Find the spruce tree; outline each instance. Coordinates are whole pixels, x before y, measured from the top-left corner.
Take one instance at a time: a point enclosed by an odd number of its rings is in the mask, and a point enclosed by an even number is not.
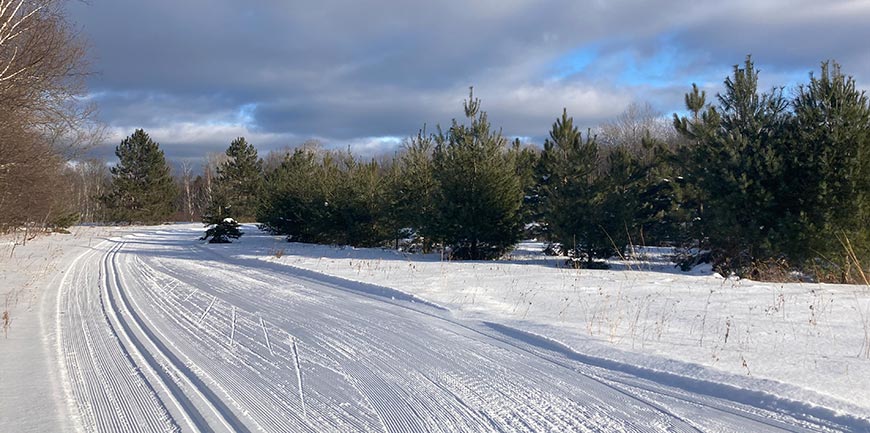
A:
[[[239,229],[240,225],[236,220],[231,217],[228,211],[229,209],[225,202],[219,201],[222,199],[218,198],[213,201],[209,210],[203,217],[203,221],[207,226],[207,230],[204,236],[199,239],[204,240],[208,240],[209,243],[230,243],[231,239],[237,239],[241,237],[243,233]]]
[[[451,247],[453,256],[462,259],[487,259],[499,257],[518,241],[522,226],[520,209],[523,197],[522,186],[517,171],[516,155],[508,148],[508,141],[498,132],[493,132],[485,112],[480,111],[480,101],[474,97],[472,90],[464,105],[468,125],[461,124],[455,120],[446,132],[440,130],[436,135],[433,159],[434,177],[440,187],[435,202],[435,237]]]
[[[225,212],[234,219],[241,221],[251,221],[255,219],[258,202],[262,190],[263,176],[262,162],[258,157],[256,149],[246,141],[244,137],[240,137],[232,141],[226,152],[227,160],[217,167],[217,177],[215,183],[215,191],[210,206],[217,206],[219,201],[226,207]]]
[[[111,169],[112,183],[110,191],[103,198],[111,219],[117,221],[147,223],[160,223],[169,218],[175,210],[175,202],[177,195],[177,190],[171,175],[162,150],[142,129],[137,129],[132,135],[124,139],[117,147],[115,152],[120,162]]]

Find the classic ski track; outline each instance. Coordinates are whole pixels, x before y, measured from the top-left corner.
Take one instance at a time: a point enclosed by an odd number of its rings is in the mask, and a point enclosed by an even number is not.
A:
[[[117,314],[117,320],[124,327],[133,331],[127,331],[128,339],[139,353],[143,364],[148,366],[169,394],[189,426],[197,431],[215,431],[198,408],[207,408],[222,429],[229,432],[247,430],[226,408],[222,402],[218,400],[213,392],[202,384],[206,383],[195,376],[194,372],[198,370],[195,364],[182,365],[176,356],[170,352],[158,338],[162,337],[163,341],[172,344],[158,330],[148,327],[129,304],[123,289],[124,286],[117,262],[117,254],[125,244],[121,242],[105,256],[106,268],[111,269],[114,284],[106,284],[106,295]],[[181,381],[187,388],[187,393],[174,385],[168,375]],[[189,398],[193,400],[188,404],[184,402]],[[125,315],[132,320],[122,319]],[[112,290],[107,289],[110,285],[114,286]],[[161,375],[160,367],[165,369]],[[114,294],[118,295],[116,300]]]
[[[264,386],[258,388],[261,395],[251,391],[241,374],[233,378],[240,369],[258,377],[268,373],[263,368],[282,371],[295,365],[290,349],[272,342],[272,352],[264,356],[268,352],[263,333],[277,333],[286,336],[288,341],[293,337],[282,331],[273,329],[264,321],[244,319],[244,315],[256,316],[233,306],[220,308],[221,300],[216,301],[208,319],[196,324],[189,323],[186,318],[197,317],[202,313],[195,309],[196,304],[185,301],[207,297],[194,289],[183,301],[145,290],[151,304],[162,312],[163,317],[176,324],[178,329],[190,331],[195,328],[198,332],[196,338],[209,347],[222,349],[228,358],[236,361],[229,370],[225,364],[211,379],[217,382],[224,383],[228,392],[234,392],[236,399],[236,408],[249,414],[249,419],[265,420],[266,424],[262,426],[266,431],[278,429],[289,421],[286,417],[279,416],[301,411],[293,402],[299,400],[298,393],[293,393],[293,401],[289,400],[283,391],[275,388],[275,384],[280,384],[280,376],[272,374],[275,380],[264,380]],[[221,329],[219,324],[223,323],[222,314],[235,312],[235,327],[230,316],[227,321],[234,336],[232,343],[227,339],[227,328]],[[317,431],[306,422],[304,416],[295,422],[302,424],[296,427],[312,431]],[[145,274],[152,272],[147,265],[137,262],[137,268]],[[297,390],[296,379],[292,389]],[[148,287],[161,287],[158,283]],[[349,427],[347,431],[355,431]]]
[[[164,380],[156,367],[146,360],[141,343],[136,342],[134,337],[129,330],[129,325],[123,320],[112,295],[110,269],[114,272],[113,260],[114,255],[122,244],[117,244],[104,255],[101,264],[100,279],[102,283],[101,304],[108,300],[109,307],[107,315],[114,328],[119,329],[117,333],[123,340],[122,346],[126,347],[128,352],[132,353],[136,359],[137,368],[146,370],[148,377],[158,384],[172,404],[180,414],[185,424],[193,430],[196,426],[190,413],[180,401],[179,391],[173,390],[168,383]]]
[[[58,301],[58,343],[64,386],[78,410],[78,429],[84,431],[177,431],[179,427],[175,423],[125,347],[121,345],[117,327],[113,324],[106,306],[102,289],[105,283],[102,266],[96,274],[100,276],[96,285],[87,280],[87,269],[79,271],[76,267],[82,258],[95,257],[99,254],[99,247],[110,244],[105,241],[93,250],[80,255],[67,270],[67,274],[62,281]],[[68,279],[71,274],[74,285],[68,288]],[[110,411],[98,410],[109,407]]]
[[[213,322],[218,320],[216,315],[210,319],[197,324],[194,318],[199,316],[202,312],[169,302],[165,298],[149,292],[150,302],[165,313],[163,317],[178,325],[178,328],[189,334],[183,336],[188,339],[186,343],[199,343],[203,345],[203,351],[207,350],[211,351],[220,347],[225,352],[216,352],[222,355],[232,356],[240,351],[251,354],[256,357],[257,363],[262,365],[269,362],[267,358],[262,356],[256,351],[250,349],[238,340],[231,348],[226,339],[226,334],[215,327]],[[268,415],[269,411],[257,404],[258,398],[251,393],[244,380],[236,379],[236,372],[228,368],[223,371],[210,369],[185,355],[189,363],[196,366],[198,373],[208,378],[209,383],[219,389],[237,411],[242,412],[262,412]],[[258,430],[268,429],[271,424],[261,425],[254,417],[246,416],[247,420],[255,425]],[[242,367],[251,371],[257,371],[255,366],[250,363],[243,363],[232,367]],[[186,299],[195,298],[198,290],[192,288],[191,294]],[[178,352],[186,349],[170,343]],[[149,317],[149,323],[156,327]],[[262,332],[258,325],[257,330]]]
[[[339,282],[243,259],[230,259],[180,237],[189,233],[160,231],[127,239],[107,241],[76,258],[61,281],[57,312],[61,374],[81,431],[261,431],[424,432],[617,431],[642,433],[654,431],[834,431],[837,425],[694,393],[574,359],[475,323],[466,323],[425,305],[399,301],[341,286]],[[218,260],[202,259],[203,252]]]

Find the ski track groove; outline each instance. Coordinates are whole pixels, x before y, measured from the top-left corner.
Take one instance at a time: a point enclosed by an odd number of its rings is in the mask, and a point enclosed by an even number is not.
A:
[[[201,323],[204,318],[206,317],[213,306],[216,300],[216,296],[213,296],[211,301],[209,305],[202,314],[197,322],[197,324]]]
[[[236,326],[236,307],[232,305],[231,319],[230,324],[229,345],[232,347],[234,344],[234,338]]]
[[[295,368],[299,394],[300,403],[302,408],[303,417],[307,419],[304,395],[304,391],[302,373],[300,364],[299,359],[299,354],[297,340],[295,337],[291,337],[292,341],[292,347],[294,366]]]
[[[269,335],[264,320],[260,315],[259,320],[259,322],[262,328],[264,336],[266,346],[269,351],[271,356],[275,355],[269,340]]]

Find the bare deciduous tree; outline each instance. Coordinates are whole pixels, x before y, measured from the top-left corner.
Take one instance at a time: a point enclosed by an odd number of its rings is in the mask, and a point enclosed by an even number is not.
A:
[[[203,198],[207,204],[211,201],[214,190],[214,185],[217,174],[217,168],[228,159],[227,155],[224,153],[208,153],[206,156],[205,163],[203,166],[203,175],[204,185]]]
[[[183,160],[181,163],[181,197],[183,201],[182,209],[186,218],[190,221],[194,221],[195,211],[193,199],[193,176],[192,178],[193,166],[189,161]]]
[[[105,208],[99,198],[106,193],[110,184],[110,171],[106,161],[99,159],[86,159],[68,163],[65,172],[65,182],[71,190],[68,198],[74,205],[74,210],[78,212],[80,222],[99,222],[105,219]]]
[[[678,139],[670,120],[648,103],[641,103],[633,102],[618,116],[613,120],[600,125],[597,137],[604,148],[618,146],[624,146],[631,151],[642,156],[646,156],[646,150],[642,146],[644,138],[649,138],[666,143],[673,143]]]
[[[83,59],[85,48],[63,15],[62,0],[0,0],[0,230],[24,224],[45,224],[71,211],[60,195],[68,192],[60,180],[66,167],[64,157],[73,149],[91,137],[90,107],[81,103],[78,97],[84,92],[85,65]]]

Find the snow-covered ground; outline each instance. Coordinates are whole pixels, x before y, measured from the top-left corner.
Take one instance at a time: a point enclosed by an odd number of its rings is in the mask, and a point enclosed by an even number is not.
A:
[[[239,245],[226,248],[236,254],[392,288],[435,303],[464,318],[497,322],[558,340],[579,353],[738,386],[824,406],[870,414],[870,326],[870,288],[861,286],[801,283],[786,284],[722,278],[707,266],[683,273],[654,251],[645,261],[612,262],[611,270],[577,270],[564,267],[564,259],[542,255],[543,244],[530,242],[521,244],[510,260],[493,262],[444,262],[439,255],[406,254],[392,250],[343,248],[284,242],[278,237],[262,236],[248,226],[248,236]]]
[[[62,391],[62,381],[57,359],[56,334],[57,289],[61,279],[75,258],[106,239],[119,235],[137,228],[95,227],[75,227],[70,235],[55,234],[45,235],[26,241],[24,232],[0,236],[0,432],[59,432],[72,431],[66,398]]]
[[[686,276],[657,261],[622,263],[608,271],[560,269],[558,260],[541,256],[534,244],[523,244],[511,261],[442,263],[438,256],[406,255],[388,250],[340,248],[287,243],[247,226],[244,238],[230,245],[202,244],[200,224],[120,229],[76,227],[71,235],[39,238],[0,257],[0,290],[12,318],[6,339],[0,339],[0,431],[473,431],[735,431],[870,431],[869,359],[864,355],[870,294],[865,287],[767,284],[722,279],[704,271]]]

